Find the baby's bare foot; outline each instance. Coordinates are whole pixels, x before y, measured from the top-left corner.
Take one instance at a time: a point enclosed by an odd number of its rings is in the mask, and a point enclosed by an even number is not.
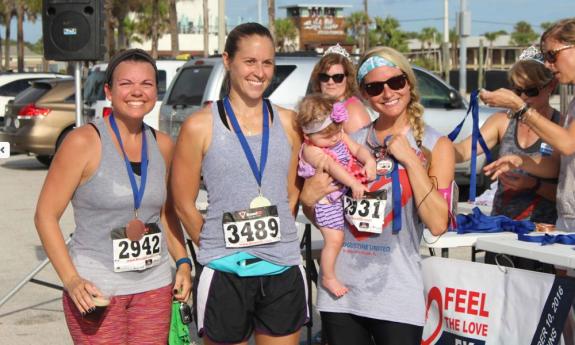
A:
[[[322,285],[335,296],[340,297],[347,293],[348,289],[335,278],[327,278],[323,277],[322,280]]]

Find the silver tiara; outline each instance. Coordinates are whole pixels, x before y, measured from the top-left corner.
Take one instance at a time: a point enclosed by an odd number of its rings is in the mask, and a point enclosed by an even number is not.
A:
[[[324,55],[325,56],[329,54],[338,54],[343,56],[349,60],[350,58],[350,56],[346,49],[340,46],[339,43],[336,43],[336,45],[332,46],[329,47],[325,50]]]
[[[520,54],[519,59],[520,60],[534,60],[543,64],[544,63],[544,59],[543,55],[538,47],[534,45],[532,45],[526,49]]]

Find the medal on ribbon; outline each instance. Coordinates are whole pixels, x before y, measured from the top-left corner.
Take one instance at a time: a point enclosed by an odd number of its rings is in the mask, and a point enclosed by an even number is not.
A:
[[[270,200],[264,197],[261,190],[263,174],[267,160],[269,139],[269,121],[268,110],[264,102],[263,105],[263,121],[262,142],[259,169],[252,151],[242,131],[238,121],[232,108],[228,96],[224,100],[224,106],[233,128],[239,140],[245,155],[248,161],[253,174],[256,179],[258,186],[258,194],[250,203],[250,208],[255,208],[271,206]]]
[[[110,117],[110,124],[121,149],[132,189],[134,201],[134,218],[127,223],[126,228],[126,236],[132,241],[137,241],[141,240],[147,231],[144,222],[138,218],[138,211],[142,202],[146,184],[147,178],[148,157],[147,154],[147,143],[144,124],[142,124],[142,130],[141,134],[142,138],[141,159],[141,179],[139,189],[136,181],[135,174],[133,170],[124,148],[120,133],[113,114]]]

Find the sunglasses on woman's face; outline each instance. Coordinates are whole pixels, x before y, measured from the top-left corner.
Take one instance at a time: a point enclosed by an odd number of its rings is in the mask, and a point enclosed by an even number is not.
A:
[[[345,76],[346,75],[342,73],[330,75],[325,73],[319,73],[318,77],[320,81],[325,83],[329,81],[331,79],[336,83],[338,84],[342,82],[344,80]]]
[[[364,84],[363,88],[369,96],[376,96],[380,95],[383,91],[386,84],[392,90],[397,91],[402,89],[406,86],[407,82],[407,76],[404,74],[387,79],[389,80],[383,81],[373,82]]]
[[[565,46],[554,49],[543,53],[544,59],[546,61],[550,63],[555,63],[557,59],[558,54],[562,51],[567,49],[574,48],[575,46],[575,45],[565,45]]]
[[[524,94],[528,97],[537,97],[539,94],[541,89],[545,88],[552,81],[549,81],[549,82],[542,86],[541,87],[535,86],[527,88],[520,88],[516,86],[513,86],[512,89],[516,95],[520,96]]]

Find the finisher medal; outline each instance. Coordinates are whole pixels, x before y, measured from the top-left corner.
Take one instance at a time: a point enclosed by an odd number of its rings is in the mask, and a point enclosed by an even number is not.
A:
[[[126,226],[126,236],[132,241],[138,241],[142,239],[144,235],[147,231],[145,225],[142,221],[137,218],[137,211],[135,217],[135,218],[130,221]]]
[[[256,197],[250,202],[250,208],[257,208],[271,206],[271,201],[260,194]]]

